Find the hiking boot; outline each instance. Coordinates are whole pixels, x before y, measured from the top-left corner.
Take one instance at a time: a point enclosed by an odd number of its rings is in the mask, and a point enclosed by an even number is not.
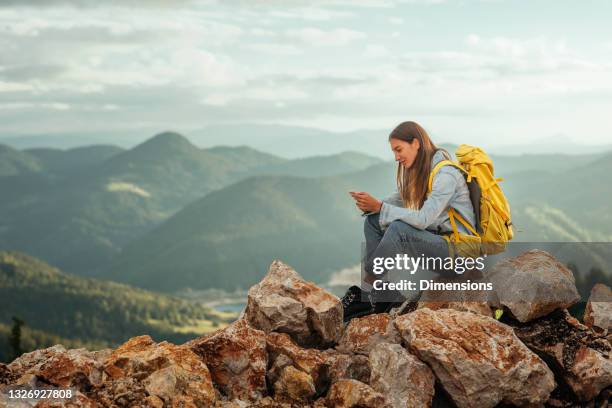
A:
[[[372,313],[373,309],[371,302],[369,300],[365,301],[361,301],[362,295],[370,297],[357,286],[351,286],[341,299],[344,312],[344,323],[348,322],[350,319],[367,315]]]

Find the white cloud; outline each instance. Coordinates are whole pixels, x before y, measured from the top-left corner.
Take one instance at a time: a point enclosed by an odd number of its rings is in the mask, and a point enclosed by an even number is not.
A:
[[[366,57],[373,58],[387,57],[390,53],[388,49],[385,45],[377,44],[369,44],[371,45],[367,45],[364,54]]]
[[[601,101],[588,111],[598,112],[612,92],[612,45],[595,46],[597,52],[581,48],[569,30],[566,38],[538,37],[536,31],[522,33],[521,39],[507,35],[488,37],[479,32],[479,22],[448,28],[453,38],[433,40],[427,33],[440,28],[427,25],[418,15],[422,7],[410,7],[411,15],[400,14],[400,3],[424,5],[438,3],[431,0],[394,1],[313,0],[256,2],[218,1],[212,7],[189,4],[164,10],[103,5],[81,9],[60,7],[0,7],[0,111],[0,129],[49,129],[88,128],[89,124],[111,129],[154,126],[179,122],[183,126],[198,127],[204,123],[222,121],[287,122],[342,127],[360,126],[381,127],[408,114],[433,118],[502,117],[506,114],[531,115],[537,110],[543,117],[558,114],[552,106],[562,103],[576,111],[582,109],[582,97]],[[423,36],[401,38],[398,24],[409,23]],[[462,31],[468,25],[474,33]],[[463,1],[466,8],[475,2]],[[497,32],[504,33],[502,22]]]
[[[303,54],[302,50],[294,45],[289,44],[267,43],[256,43],[254,44],[250,44],[245,46],[245,48],[258,52],[271,55],[282,55],[286,56]]]
[[[315,8],[310,7],[306,8],[297,8],[280,10],[276,9],[270,10],[267,15],[272,18],[287,19],[294,19],[310,21],[326,21],[350,18],[354,16],[354,13],[343,11],[334,10],[322,8]]]
[[[71,107],[69,104],[57,102],[49,103],[41,103],[19,102],[12,102],[10,103],[0,103],[0,110],[17,110],[40,109],[44,109],[60,111],[65,111],[71,109]]]
[[[205,105],[218,106],[227,106],[233,102],[243,100],[249,100],[261,102],[278,102],[278,103],[305,99],[309,96],[306,91],[294,86],[278,84],[271,86],[254,86],[248,89],[237,92],[231,92],[215,93],[208,95],[202,99],[201,103]]]
[[[316,28],[304,28],[302,29],[293,29],[287,31],[287,37],[313,46],[324,47],[334,47],[345,46],[355,41],[363,39],[367,37],[365,33],[344,28],[340,28],[329,30],[324,30]]]

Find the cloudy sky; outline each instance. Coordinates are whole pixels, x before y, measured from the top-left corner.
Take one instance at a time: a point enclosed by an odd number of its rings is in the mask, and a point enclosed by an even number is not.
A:
[[[554,140],[601,144],[612,141],[612,1],[396,0],[324,0],[114,1],[3,0],[0,4],[0,137],[20,135],[141,132],[146,135],[170,128],[187,133],[213,124],[252,123],[297,125],[339,131],[362,129],[388,129],[404,120],[417,120],[444,142],[493,141],[504,144]]]

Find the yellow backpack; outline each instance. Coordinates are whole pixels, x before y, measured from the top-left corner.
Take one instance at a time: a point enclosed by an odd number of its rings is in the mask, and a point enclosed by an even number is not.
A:
[[[475,230],[452,206],[448,212],[453,232],[446,238],[449,243],[461,244],[465,249],[456,251],[462,255],[475,256],[478,251],[482,254],[496,254],[504,251],[508,241],[513,238],[513,234],[509,203],[498,184],[503,179],[494,177],[494,170],[492,160],[483,150],[477,147],[462,144],[457,149],[455,153],[459,163],[448,160],[444,160],[436,164],[429,177],[429,193],[432,189],[433,178],[440,168],[446,165],[451,165],[461,170],[466,179],[476,218]],[[456,224],[457,220],[464,225],[475,237],[459,233]]]

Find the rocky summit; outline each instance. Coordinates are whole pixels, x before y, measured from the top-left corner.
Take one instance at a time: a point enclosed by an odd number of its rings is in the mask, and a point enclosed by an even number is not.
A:
[[[539,305],[536,297],[525,303],[497,294],[489,303],[441,302],[423,301],[416,307],[408,307],[355,319],[344,325],[342,306],[338,298],[303,278],[288,265],[275,260],[265,277],[249,290],[246,309],[237,321],[215,332],[179,345],[154,341],[148,336],[135,337],[113,350],[66,349],[60,345],[24,354],[9,364],[0,364],[0,407],[207,408],[303,408],[344,407],[362,408],[451,407],[608,407],[612,392],[612,347],[610,341],[610,288],[599,283],[593,291],[582,323],[566,311],[578,298],[572,273],[548,254],[540,251],[527,253],[505,262],[497,268],[495,278],[509,288],[514,275],[518,285],[528,286],[546,300]],[[8,401],[9,390],[45,387],[70,388],[74,396],[65,400]],[[491,310],[504,307],[502,320],[493,319]]]

